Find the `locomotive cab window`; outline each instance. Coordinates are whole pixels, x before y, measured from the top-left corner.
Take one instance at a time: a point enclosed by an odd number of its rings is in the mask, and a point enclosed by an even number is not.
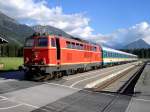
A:
[[[34,45],[34,39],[27,39],[25,43],[25,47],[33,47]]]
[[[39,38],[38,41],[38,46],[40,47],[44,47],[48,46],[48,39],[46,38]]]

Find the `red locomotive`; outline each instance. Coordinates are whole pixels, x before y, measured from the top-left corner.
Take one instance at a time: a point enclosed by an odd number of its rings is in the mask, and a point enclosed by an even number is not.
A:
[[[26,68],[26,75],[25,73],[26,78],[30,79],[39,80],[47,80],[53,78],[57,78],[61,77],[66,74],[73,74],[77,72],[81,72],[89,70],[98,68],[102,66],[102,52],[101,47],[95,44],[92,44],[83,40],[76,38],[66,38],[60,35],[53,35],[45,34],[41,35],[37,33],[32,36],[26,39],[25,45],[24,48],[24,65]]]

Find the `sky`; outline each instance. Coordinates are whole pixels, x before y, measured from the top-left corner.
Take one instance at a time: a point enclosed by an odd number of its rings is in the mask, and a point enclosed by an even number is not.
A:
[[[0,11],[13,18],[23,24],[26,24],[30,26],[39,24],[44,25],[50,25],[61,29],[72,35],[85,39],[97,42],[98,43],[103,43],[107,44],[111,46],[120,45],[125,45],[131,42],[139,39],[143,39],[150,44],[150,13],[149,15],[150,7],[150,0],[7,0],[8,2],[4,0],[0,0]]]

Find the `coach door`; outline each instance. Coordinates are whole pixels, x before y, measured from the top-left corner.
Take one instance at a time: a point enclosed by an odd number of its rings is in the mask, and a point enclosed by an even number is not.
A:
[[[61,57],[59,56],[61,56],[60,45],[60,39],[58,38],[56,38],[56,47],[57,59],[58,65],[59,63],[59,61]]]

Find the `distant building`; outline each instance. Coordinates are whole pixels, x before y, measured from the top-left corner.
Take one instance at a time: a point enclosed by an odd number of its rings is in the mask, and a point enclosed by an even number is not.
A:
[[[6,43],[8,43],[8,41],[0,36],[0,57],[1,55],[2,50],[1,52],[2,49],[2,45]]]
[[[9,42],[0,36],[0,44],[8,43]]]

